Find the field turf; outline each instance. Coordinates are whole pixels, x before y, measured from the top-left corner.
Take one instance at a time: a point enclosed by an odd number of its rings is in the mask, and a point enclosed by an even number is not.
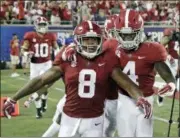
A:
[[[20,109],[20,116],[14,117],[13,118],[9,120],[3,117],[1,119],[1,136],[4,137],[40,137],[46,130],[51,123],[52,122],[52,118],[56,109],[56,105],[61,97],[64,95],[64,85],[61,80],[59,80],[49,89],[48,108],[42,119],[37,120],[35,117],[35,107],[33,103],[30,108],[27,109],[23,107],[23,103],[28,97],[23,98],[19,101]],[[165,99],[164,106],[160,107],[157,106],[156,101],[156,96],[154,96],[154,137],[166,137],[167,135],[168,126],[168,122],[170,114],[172,102],[172,99],[168,98]],[[10,70],[1,70],[1,97],[8,96],[12,96],[19,89],[25,84],[26,84],[29,79],[29,77],[23,74],[22,70],[18,70],[18,71],[21,75],[20,77],[12,78],[10,77],[11,73]],[[179,112],[178,103],[177,99],[175,102],[175,106],[174,110],[173,119],[176,123],[172,124],[171,133],[170,137],[171,136],[177,137],[178,132],[177,125],[177,120]],[[158,83],[163,81],[159,78],[157,78]]]

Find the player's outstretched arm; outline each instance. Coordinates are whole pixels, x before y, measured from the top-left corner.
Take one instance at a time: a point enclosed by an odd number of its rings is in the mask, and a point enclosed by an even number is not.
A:
[[[59,66],[54,66],[51,68],[43,74],[31,80],[22,88],[12,97],[13,98],[11,99],[16,101],[26,96],[31,94],[45,86],[48,85],[52,84],[54,82],[60,78],[62,74],[62,72]]]
[[[143,96],[143,93],[142,92],[136,84],[125,74],[124,74],[120,68],[115,68],[112,73],[112,77],[113,79],[119,86],[120,87],[127,91],[129,95],[133,98],[137,100],[138,98]]]
[[[12,98],[13,99],[9,98],[8,98],[3,107],[3,111],[5,116],[10,119],[11,117],[11,113],[12,113],[14,109],[14,105],[16,102],[18,100],[26,96],[31,94],[40,89],[51,84],[60,78],[62,74],[61,68],[58,66],[53,66],[53,67],[40,76],[37,77],[31,80],[16,93]]]
[[[116,83],[122,88],[127,91],[129,95],[137,101],[136,105],[144,110],[145,116],[144,118],[148,118],[147,119],[151,117],[152,115],[152,107],[150,103],[143,97],[143,93],[142,92],[139,88],[127,75],[122,72],[120,68],[114,68],[111,76]]]
[[[159,74],[167,84],[161,89],[159,90],[158,94],[163,97],[164,96],[169,96],[173,95],[173,94],[175,90],[176,86],[175,87],[176,82],[175,78],[172,73],[168,65],[163,61],[160,61],[155,63],[155,68]]]

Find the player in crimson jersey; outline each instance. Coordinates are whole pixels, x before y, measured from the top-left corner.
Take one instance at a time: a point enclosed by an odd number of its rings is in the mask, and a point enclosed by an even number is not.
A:
[[[102,45],[103,39],[101,29],[98,25],[90,21],[84,21],[77,26],[74,31],[76,42],[77,62],[69,62],[63,61],[62,56],[62,51],[57,55],[54,63],[52,68],[47,71],[42,75],[36,77],[30,81],[15,95],[14,95],[12,99],[8,98],[3,108],[4,113],[8,118],[12,112],[15,104],[17,100],[36,91],[45,86],[48,87],[48,85],[53,83],[63,76],[65,84],[66,94],[66,101],[63,110],[61,121],[61,125],[59,133],[59,137],[65,137],[74,136],[78,134],[83,137],[98,137],[102,136],[103,126],[103,115],[104,103],[109,91],[109,78],[111,78],[121,87],[127,91],[133,98],[137,100],[137,106],[142,107],[145,113],[145,118],[151,117],[151,104],[141,96],[142,92],[121,70],[118,66],[119,60],[112,49],[107,49],[104,51],[102,51]]]
[[[125,10],[127,11],[122,11],[116,19],[115,24],[115,28],[116,40],[108,40],[109,45],[114,45],[117,55],[120,59],[120,64],[124,73],[126,73],[135,83],[139,85],[139,87],[142,91],[147,100],[153,105],[153,96],[154,92],[153,90],[153,86],[155,79],[155,74],[154,67],[160,75],[168,84],[159,90],[159,95],[163,96],[172,95],[175,89],[175,79],[172,74],[169,68],[165,62],[167,55],[165,48],[161,45],[157,43],[151,42],[143,42],[142,38],[144,26],[143,28],[143,20],[137,11],[131,10]],[[144,119],[141,113],[138,111],[134,105],[134,100],[127,94],[128,93],[121,88],[120,87],[119,104],[117,116],[117,127],[119,136],[126,137],[153,137],[153,129],[152,118],[148,119]]]
[[[122,11],[115,21],[115,31],[116,39],[111,39],[107,40],[103,46],[103,49],[114,49],[114,51],[120,59],[120,64],[123,71],[125,73],[137,84],[138,84],[140,88],[143,92],[147,100],[153,105],[153,95],[154,93],[153,86],[155,79],[155,74],[154,67],[158,71],[161,76],[167,83],[163,88],[159,90],[159,95],[164,96],[168,96],[173,94],[175,89],[175,80],[169,68],[164,61],[166,60],[167,54],[165,48],[161,45],[157,43],[151,42],[145,42],[143,36],[143,21],[139,13],[133,10],[125,10],[127,11]],[[142,137],[149,136],[149,137],[153,135],[152,119],[145,119],[139,111],[134,104],[134,100],[128,95],[126,91],[120,88],[120,92],[118,104],[117,123],[117,127],[119,136],[135,137],[136,135],[137,137],[142,136]],[[68,52],[70,53],[66,53],[67,57],[70,57],[72,52]]]
[[[175,17],[174,15],[174,28],[169,28],[165,29],[163,33],[165,35],[162,38],[160,43],[165,46],[169,55],[168,56],[168,60],[166,62],[169,66],[174,76],[176,76],[177,82],[177,89],[179,92],[179,86],[180,88],[179,83],[180,83],[179,81],[180,67],[178,67],[178,62],[180,58],[179,54],[180,48],[180,43],[179,45],[180,40],[179,23],[179,13],[176,13]],[[161,106],[163,105],[163,98],[159,96],[157,100],[158,105]]]
[[[51,59],[51,48],[58,49],[58,45],[57,44],[55,35],[47,32],[48,30],[48,22],[46,18],[42,17],[38,17],[34,24],[35,26],[35,30],[37,31],[31,32],[27,32],[24,36],[23,44],[22,48],[22,52],[24,56],[27,56],[31,58],[30,67],[30,79],[32,79],[42,74],[50,68],[51,68],[52,64]],[[44,93],[41,97],[41,98],[36,99],[35,104],[37,111],[36,118],[40,118],[42,117],[42,113],[41,112],[46,110],[47,106],[46,102],[47,98],[47,90],[48,89],[44,88],[40,91],[43,91]]]

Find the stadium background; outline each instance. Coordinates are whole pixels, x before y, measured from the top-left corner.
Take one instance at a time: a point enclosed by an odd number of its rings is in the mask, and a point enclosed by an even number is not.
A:
[[[121,10],[127,8],[131,8],[136,9],[140,11],[145,21],[145,33],[148,35],[152,35],[152,40],[159,42],[163,34],[163,30],[166,28],[173,27],[172,22],[173,15],[179,7],[179,3],[176,1],[150,1],[146,2],[140,1],[136,1],[132,2],[128,1],[92,1],[69,1],[71,2],[63,1],[48,1],[44,2],[36,0],[38,1],[27,1],[18,3],[18,1],[1,1],[1,10],[0,14],[1,22],[2,23],[0,27],[1,33],[1,52],[0,54],[1,64],[10,62],[9,45],[10,41],[12,37],[12,34],[16,33],[20,41],[22,40],[25,32],[33,30],[33,20],[39,16],[42,15],[46,16],[49,20],[50,26],[49,31],[57,34],[58,43],[64,44],[66,39],[71,35],[74,27],[82,20],[90,19],[95,21],[103,27],[104,21],[107,15],[117,13]],[[18,137],[23,136],[23,137],[32,136],[41,136],[51,122],[58,100],[63,96],[64,88],[63,82],[59,81],[51,87],[50,91],[52,91],[49,96],[48,106],[48,110],[44,116],[42,120],[36,120],[34,115],[35,115],[34,105],[29,108],[31,109],[24,109],[23,104],[26,98],[20,99],[20,116],[16,117],[11,120],[1,118],[1,136],[5,137],[6,136],[10,137],[14,136]],[[155,115],[154,132],[154,136],[159,136],[163,137],[167,135],[168,123],[171,107],[172,99],[166,98],[163,108],[156,105],[156,95],[155,97],[154,113]],[[19,89],[28,81],[28,76],[24,76],[21,69],[17,70],[22,76],[12,79],[10,76],[11,71],[7,69],[5,70],[1,70],[1,97],[6,96],[11,96]],[[173,119],[175,122],[172,126],[171,136],[177,136],[177,120],[179,111],[178,108],[178,101],[176,101]],[[164,83],[158,76],[156,78],[158,83]]]

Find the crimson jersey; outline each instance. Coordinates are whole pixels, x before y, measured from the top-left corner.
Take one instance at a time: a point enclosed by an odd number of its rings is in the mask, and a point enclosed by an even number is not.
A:
[[[173,58],[178,59],[179,55],[178,56],[179,46],[179,42],[177,41],[170,40],[168,43],[167,52],[168,50],[168,52]],[[171,29],[167,28],[169,29],[165,29],[163,33],[164,33],[164,36],[172,37],[173,33],[175,30],[176,29],[169,28]]]
[[[111,73],[114,67],[119,66],[119,60],[113,51],[109,49],[110,50],[107,50],[103,53],[92,60],[88,60],[80,55],[81,54],[77,54],[77,63],[75,64],[72,62],[64,62],[61,57],[61,53],[58,54],[55,59],[54,64],[60,66],[64,73],[63,76],[64,76],[64,80],[66,92],[66,102],[64,107],[63,110],[68,116],[79,118],[90,118],[99,116],[103,114],[104,103],[107,96],[109,92],[109,80],[111,76]]]
[[[29,44],[29,49],[27,50],[32,51],[35,53],[33,57],[31,58],[31,62],[34,63],[43,63],[48,61],[51,60],[50,56],[52,45],[53,47],[53,42],[56,41],[56,36],[51,33],[47,33],[43,35],[45,36],[41,37],[36,33],[38,32],[27,32],[24,36],[24,41],[27,40],[28,40]]]
[[[142,43],[139,47],[139,49],[135,51],[131,52],[124,51],[122,48],[118,47],[118,42],[114,39],[112,40],[108,40],[109,45],[111,45],[114,47],[104,47],[104,49],[111,48],[115,50],[117,55],[120,59],[120,65],[124,73],[126,73],[135,83],[139,85],[140,89],[144,92],[144,96],[149,96],[153,94],[154,93],[153,86],[155,79],[155,75],[154,64],[159,61],[165,61],[167,57],[166,49],[161,45],[157,43],[149,42]],[[126,92],[120,88],[120,90],[123,94],[128,95],[127,92]]]

